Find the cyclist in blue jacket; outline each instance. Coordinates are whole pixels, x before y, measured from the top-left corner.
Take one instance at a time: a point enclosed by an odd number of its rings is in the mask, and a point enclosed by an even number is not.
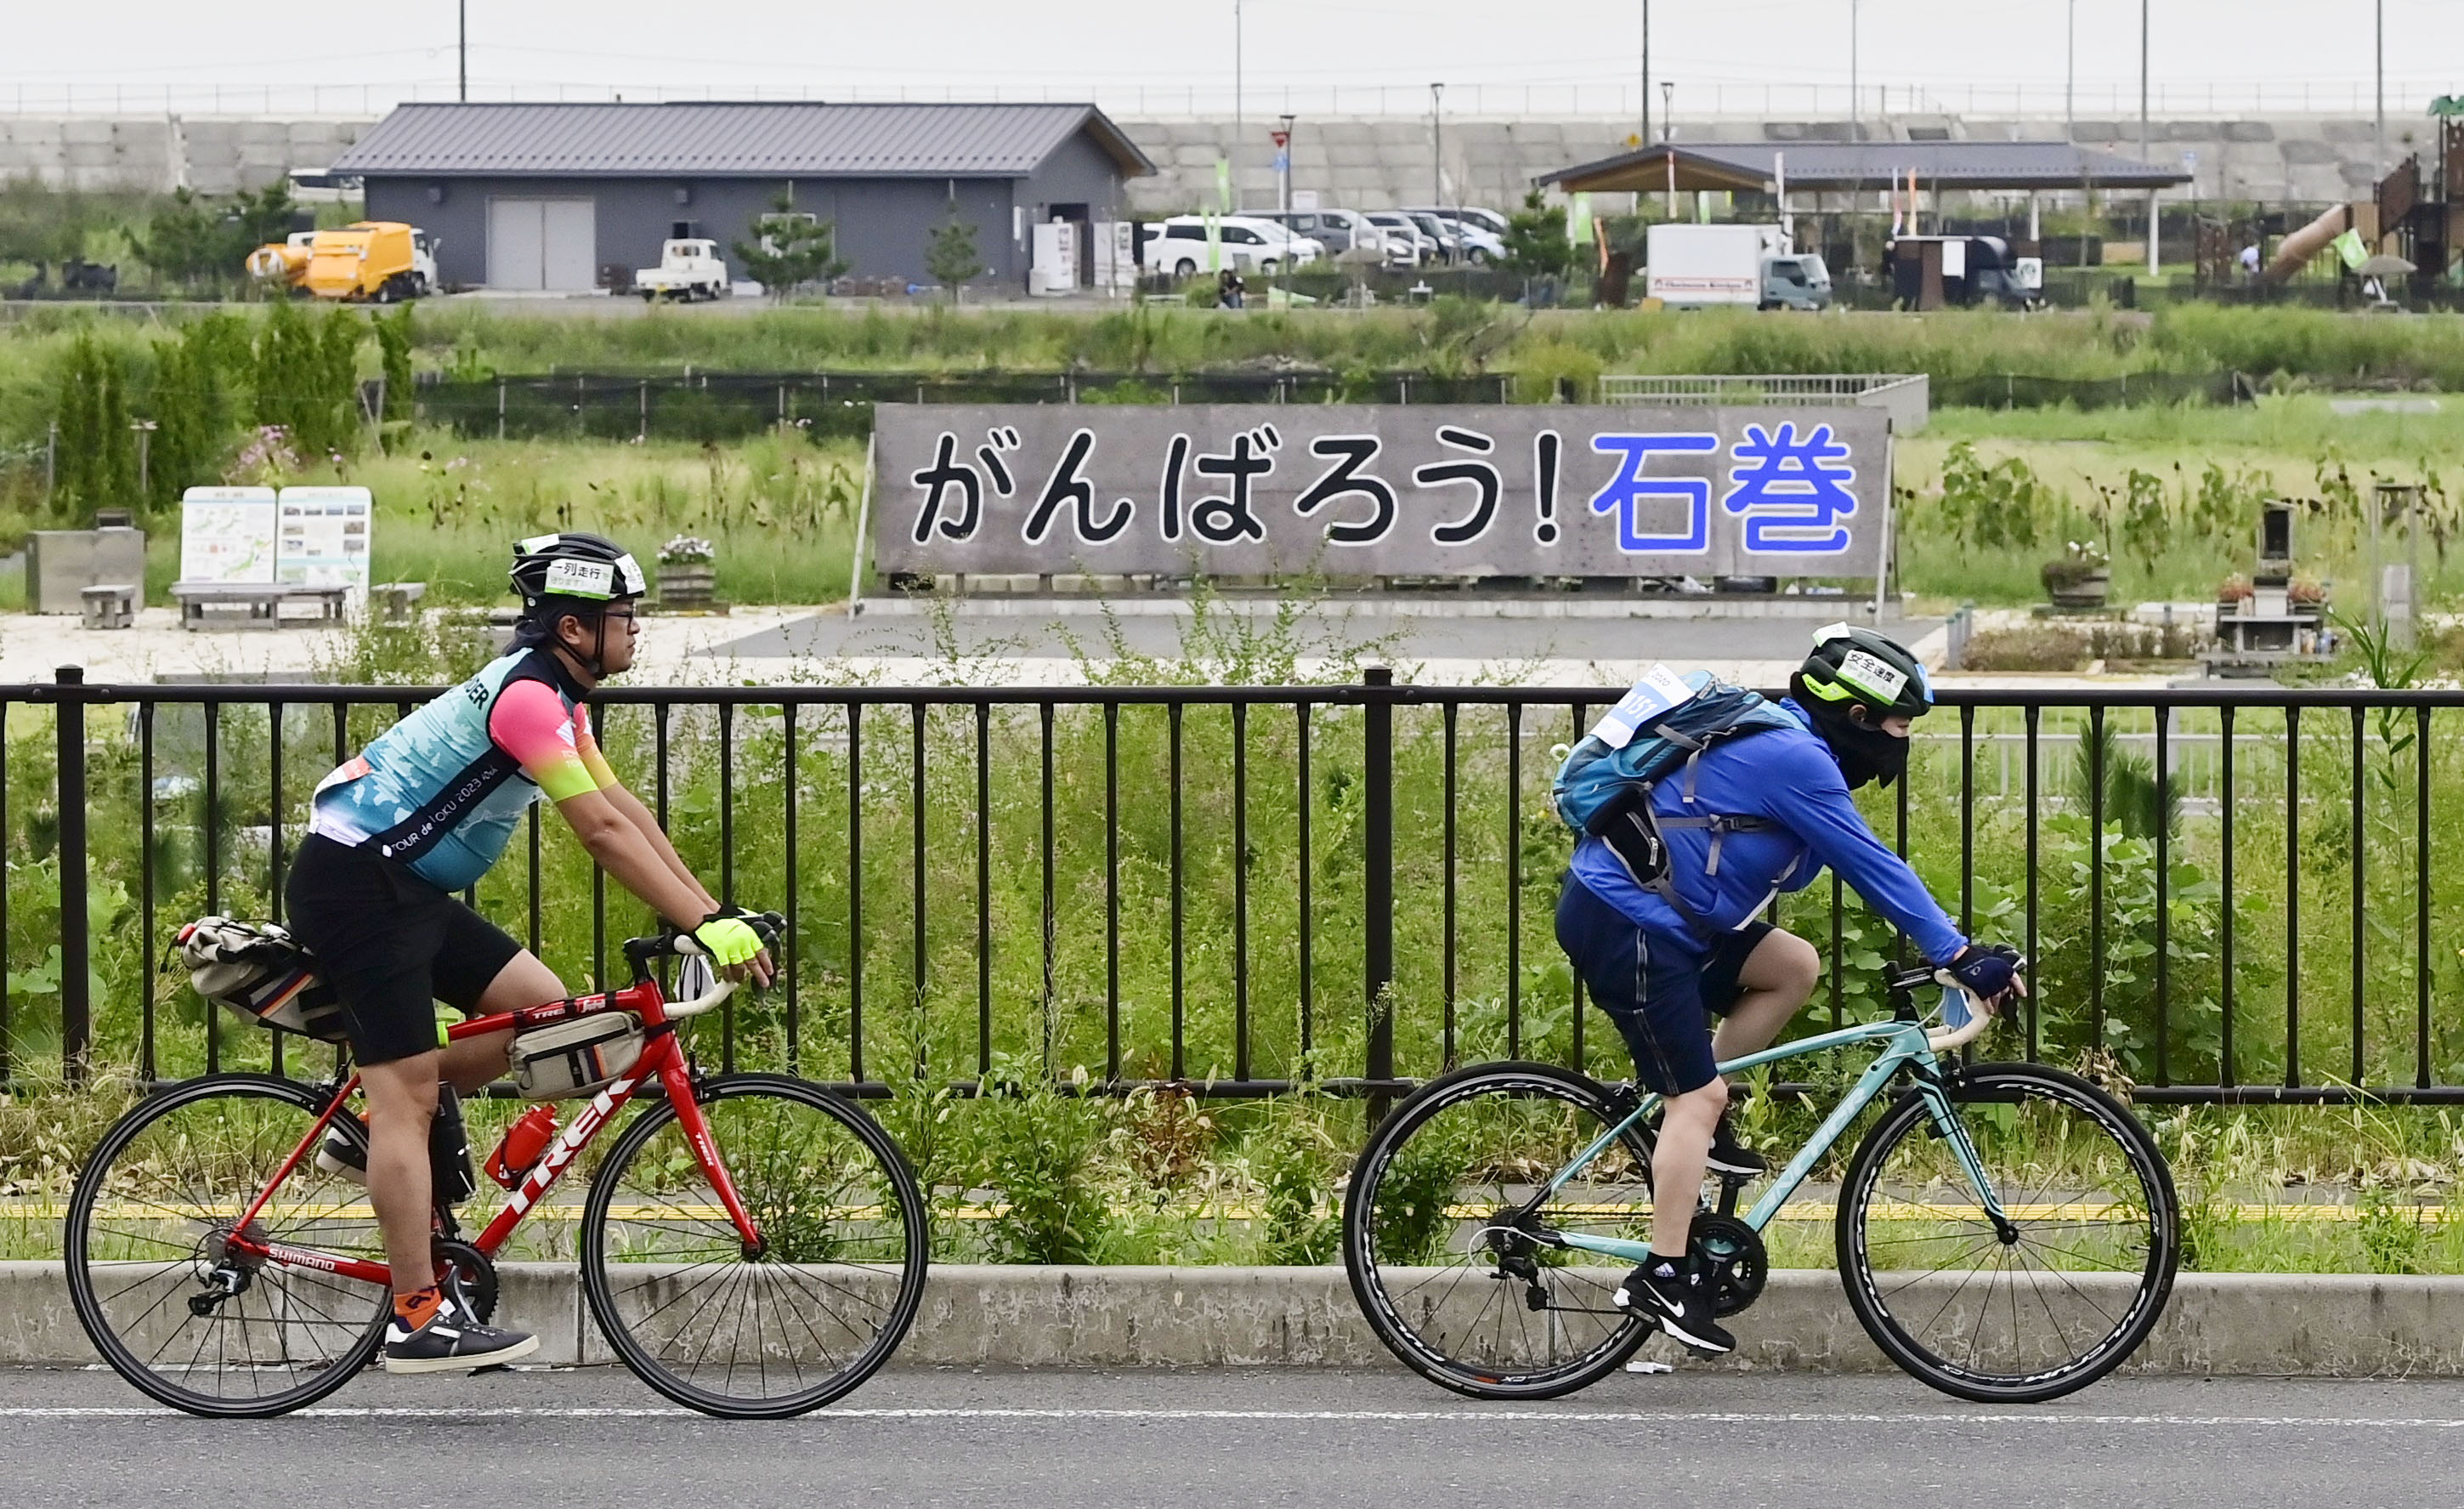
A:
[[[1641,1085],[1666,1098],[1653,1161],[1651,1255],[1617,1290],[1617,1304],[1643,1312],[1673,1339],[1701,1352],[1729,1352],[1735,1342],[1712,1318],[1706,1272],[1687,1255],[1697,1190],[1709,1168],[1739,1175],[1763,1171],[1765,1161],[1737,1143],[1727,1118],[1727,1090],[1714,1064],[1766,1048],[1812,996],[1821,965],[1814,946],[1758,918],[1776,893],[1803,889],[1827,866],[1989,1006],[2024,988],[2015,950],[1973,943],[1955,928],[1906,861],[1878,839],[1850,798],[1853,788],[1904,775],[1910,721],[1933,706],[1923,664],[1903,645],[1873,632],[1837,623],[1822,630],[1780,705],[1797,723],[1712,743],[1695,759],[1692,810],[1746,820],[1718,828],[1664,824],[1668,872],[1663,884],[1645,889],[1599,836],[1579,843],[1556,910],[1556,935],[1596,1002],[1627,1041]],[[1672,779],[1653,791],[1654,811],[1677,818],[1682,799]],[[1705,1011],[1722,1017],[1716,1033],[1706,1029]]]

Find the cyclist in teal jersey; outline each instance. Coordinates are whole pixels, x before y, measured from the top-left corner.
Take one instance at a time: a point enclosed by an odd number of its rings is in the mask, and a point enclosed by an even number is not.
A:
[[[286,880],[289,926],[319,960],[340,1001],[365,1091],[369,1140],[363,1166],[346,1138],[328,1140],[319,1165],[365,1181],[385,1237],[394,1286],[394,1314],[381,1357],[389,1371],[471,1370],[530,1354],[537,1339],[464,1316],[434,1281],[429,1130],[443,1081],[473,1091],[506,1074],[510,1032],[465,1039],[441,1050],[434,1001],[475,1014],[517,1010],[566,998],[566,988],[541,961],[450,893],[472,884],[496,861],[531,804],[550,800],[599,866],[677,928],[691,932],[718,965],[767,985],[771,962],[739,912],[722,908],[680,858],[648,809],[619,782],[595,744],[584,701],[601,681],[633,664],[643,574],[629,553],[597,535],[565,532],[517,543],[510,577],[525,607],[512,652],[405,719],[319,784],[310,827]]]

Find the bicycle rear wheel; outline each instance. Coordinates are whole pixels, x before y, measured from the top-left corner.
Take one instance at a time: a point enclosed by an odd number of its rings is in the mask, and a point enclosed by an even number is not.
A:
[[[324,1092],[273,1077],[231,1076],[194,1081],[137,1105],[105,1134],[80,1175],[68,1213],[64,1240],[70,1293],[77,1318],[100,1355],[131,1384],[160,1402],[204,1416],[270,1416],[299,1408],[330,1393],[363,1367],[381,1342],[386,1289],[311,1267],[235,1257],[225,1245],[250,1203],[307,1135],[325,1105]],[[383,1263],[384,1242],[363,1188],[316,1167],[313,1151],[282,1181],[248,1230],[254,1239]],[[343,1114],[332,1125],[363,1149],[366,1136],[357,1119]]]
[[[894,1142],[873,1121],[840,1097],[792,1077],[747,1075],[709,1079],[698,1098],[719,1155],[761,1234],[761,1247],[749,1251],[706,1177],[670,1101],[652,1105],[627,1126],[592,1180],[583,1213],[581,1269],[593,1318],[616,1353],[653,1388],[688,1407],[726,1417],[781,1417],[808,1411],[847,1393],[879,1368],[903,1339],[919,1305],[930,1248],[926,1213],[916,1184]]]
[[[1987,1215],[1950,1141],[1939,1134],[1925,1097],[1912,1091],[1893,1104],[1853,1155],[1841,1192],[1837,1232],[1838,1261],[1851,1308],[1877,1344],[1910,1374],[1946,1394],[1987,1403],[2039,1402],[2082,1388],[2123,1362],[2155,1325],[2168,1296],[2178,1261],[2180,1222],[2168,1168],[2149,1134],[2120,1102],[2076,1076],[2032,1064],[1986,1064],[1948,1075],[1947,1098],[1972,1143],[2007,1222],[1998,1228]]]
[[[1546,1065],[1505,1062],[1464,1069],[1433,1080],[1400,1104],[1378,1128],[1356,1165],[1345,1199],[1344,1250],[1352,1289],[1372,1327],[1397,1357],[1433,1383],[1477,1398],[1549,1398],[1578,1390],[1621,1366],[1651,1331],[1649,1324],[1614,1306],[1614,1295],[1631,1263],[1552,1244],[1550,1237],[1570,1232],[1647,1241],[1651,1210],[1649,1143],[1638,1126],[1551,1195],[1538,1200],[1541,1185],[1623,1119],[1601,1085],[1581,1075]]]

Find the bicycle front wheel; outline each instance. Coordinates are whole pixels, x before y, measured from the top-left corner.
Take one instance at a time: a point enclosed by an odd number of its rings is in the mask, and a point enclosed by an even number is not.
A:
[[[627,1125],[593,1179],[583,1212],[582,1262],[585,1294],[598,1327],[619,1356],[652,1387],[679,1403],[716,1416],[780,1418],[814,1409],[856,1387],[887,1360],[906,1334],[920,1301],[930,1248],[924,1205],[912,1172],[888,1133],[846,1099],[799,1079],[748,1074],[707,1080],[698,1098],[715,1147],[761,1237],[749,1247],[716,1196],[671,1102],[661,1100]]]
[[[2076,1076],[2031,1064],[1986,1064],[1947,1075],[1947,1098],[1974,1148],[2005,1220],[1991,1220],[1950,1139],[1942,1136],[1925,1096],[1913,1091],[1897,1100],[1860,1143],[1846,1172],[1837,1226],[1837,1256],[1851,1309],[1877,1344],[1908,1373],[1944,1393],[1988,1404],[2039,1402],[2076,1391],[2114,1369],[2143,1342],[2162,1313],[2179,1263],[2179,1219],[2169,1170],[2149,1134],[2121,1102]]]
[[[1631,1262],[1557,1244],[1556,1237],[1576,1232],[1647,1242],[1651,1211],[1649,1145],[1639,1128],[1628,1131],[1552,1192],[1543,1195],[1545,1184],[1624,1119],[1600,1084],[1569,1071],[1540,1064],[1504,1063],[1463,1069],[1429,1082],[1389,1114],[1357,1163],[1345,1199],[1344,1250],[1352,1289],[1372,1327],[1397,1356],[1424,1377],[1456,1392],[1482,1398],[1550,1398],[1584,1387],[1620,1366],[1640,1345],[1651,1327],[1613,1302]]]
[[[321,1116],[327,1092],[272,1077],[231,1076],[193,1081],[138,1104],[106,1133],[79,1176],[63,1232],[69,1288],[76,1313],[98,1352],[130,1383],[161,1403],[207,1416],[270,1416],[297,1409],[333,1392],[364,1365],[381,1341],[387,1289],[311,1265],[251,1258],[230,1249],[241,1217]],[[285,1176],[245,1230],[248,1238],[328,1256],[385,1262],[384,1243],[363,1188],[317,1168],[313,1151]],[[331,1127],[364,1150],[366,1135],[358,1120],[344,1113]]]

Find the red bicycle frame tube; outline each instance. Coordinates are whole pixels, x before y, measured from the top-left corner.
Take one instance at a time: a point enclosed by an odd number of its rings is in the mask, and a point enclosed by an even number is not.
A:
[[[669,1098],[699,1165],[748,1247],[759,1244],[760,1232],[722,1163],[693,1088],[689,1063],[666,1016],[666,1001],[655,980],[647,980],[614,992],[576,997],[528,1009],[473,1018],[448,1028],[449,1041],[508,1031],[525,1031],[561,1021],[620,1010],[640,1016],[651,1034],[634,1070],[587,1100],[475,1240],[477,1250],[492,1257],[502,1249],[516,1228],[594,1138],[611,1122],[644,1084],[655,1078]],[[248,1234],[266,1203],[318,1143],[361,1079],[356,1074],[341,1090],[250,1206],[228,1243],[230,1252],[261,1261],[312,1269],[377,1284],[391,1284],[390,1265],[260,1240]]]

